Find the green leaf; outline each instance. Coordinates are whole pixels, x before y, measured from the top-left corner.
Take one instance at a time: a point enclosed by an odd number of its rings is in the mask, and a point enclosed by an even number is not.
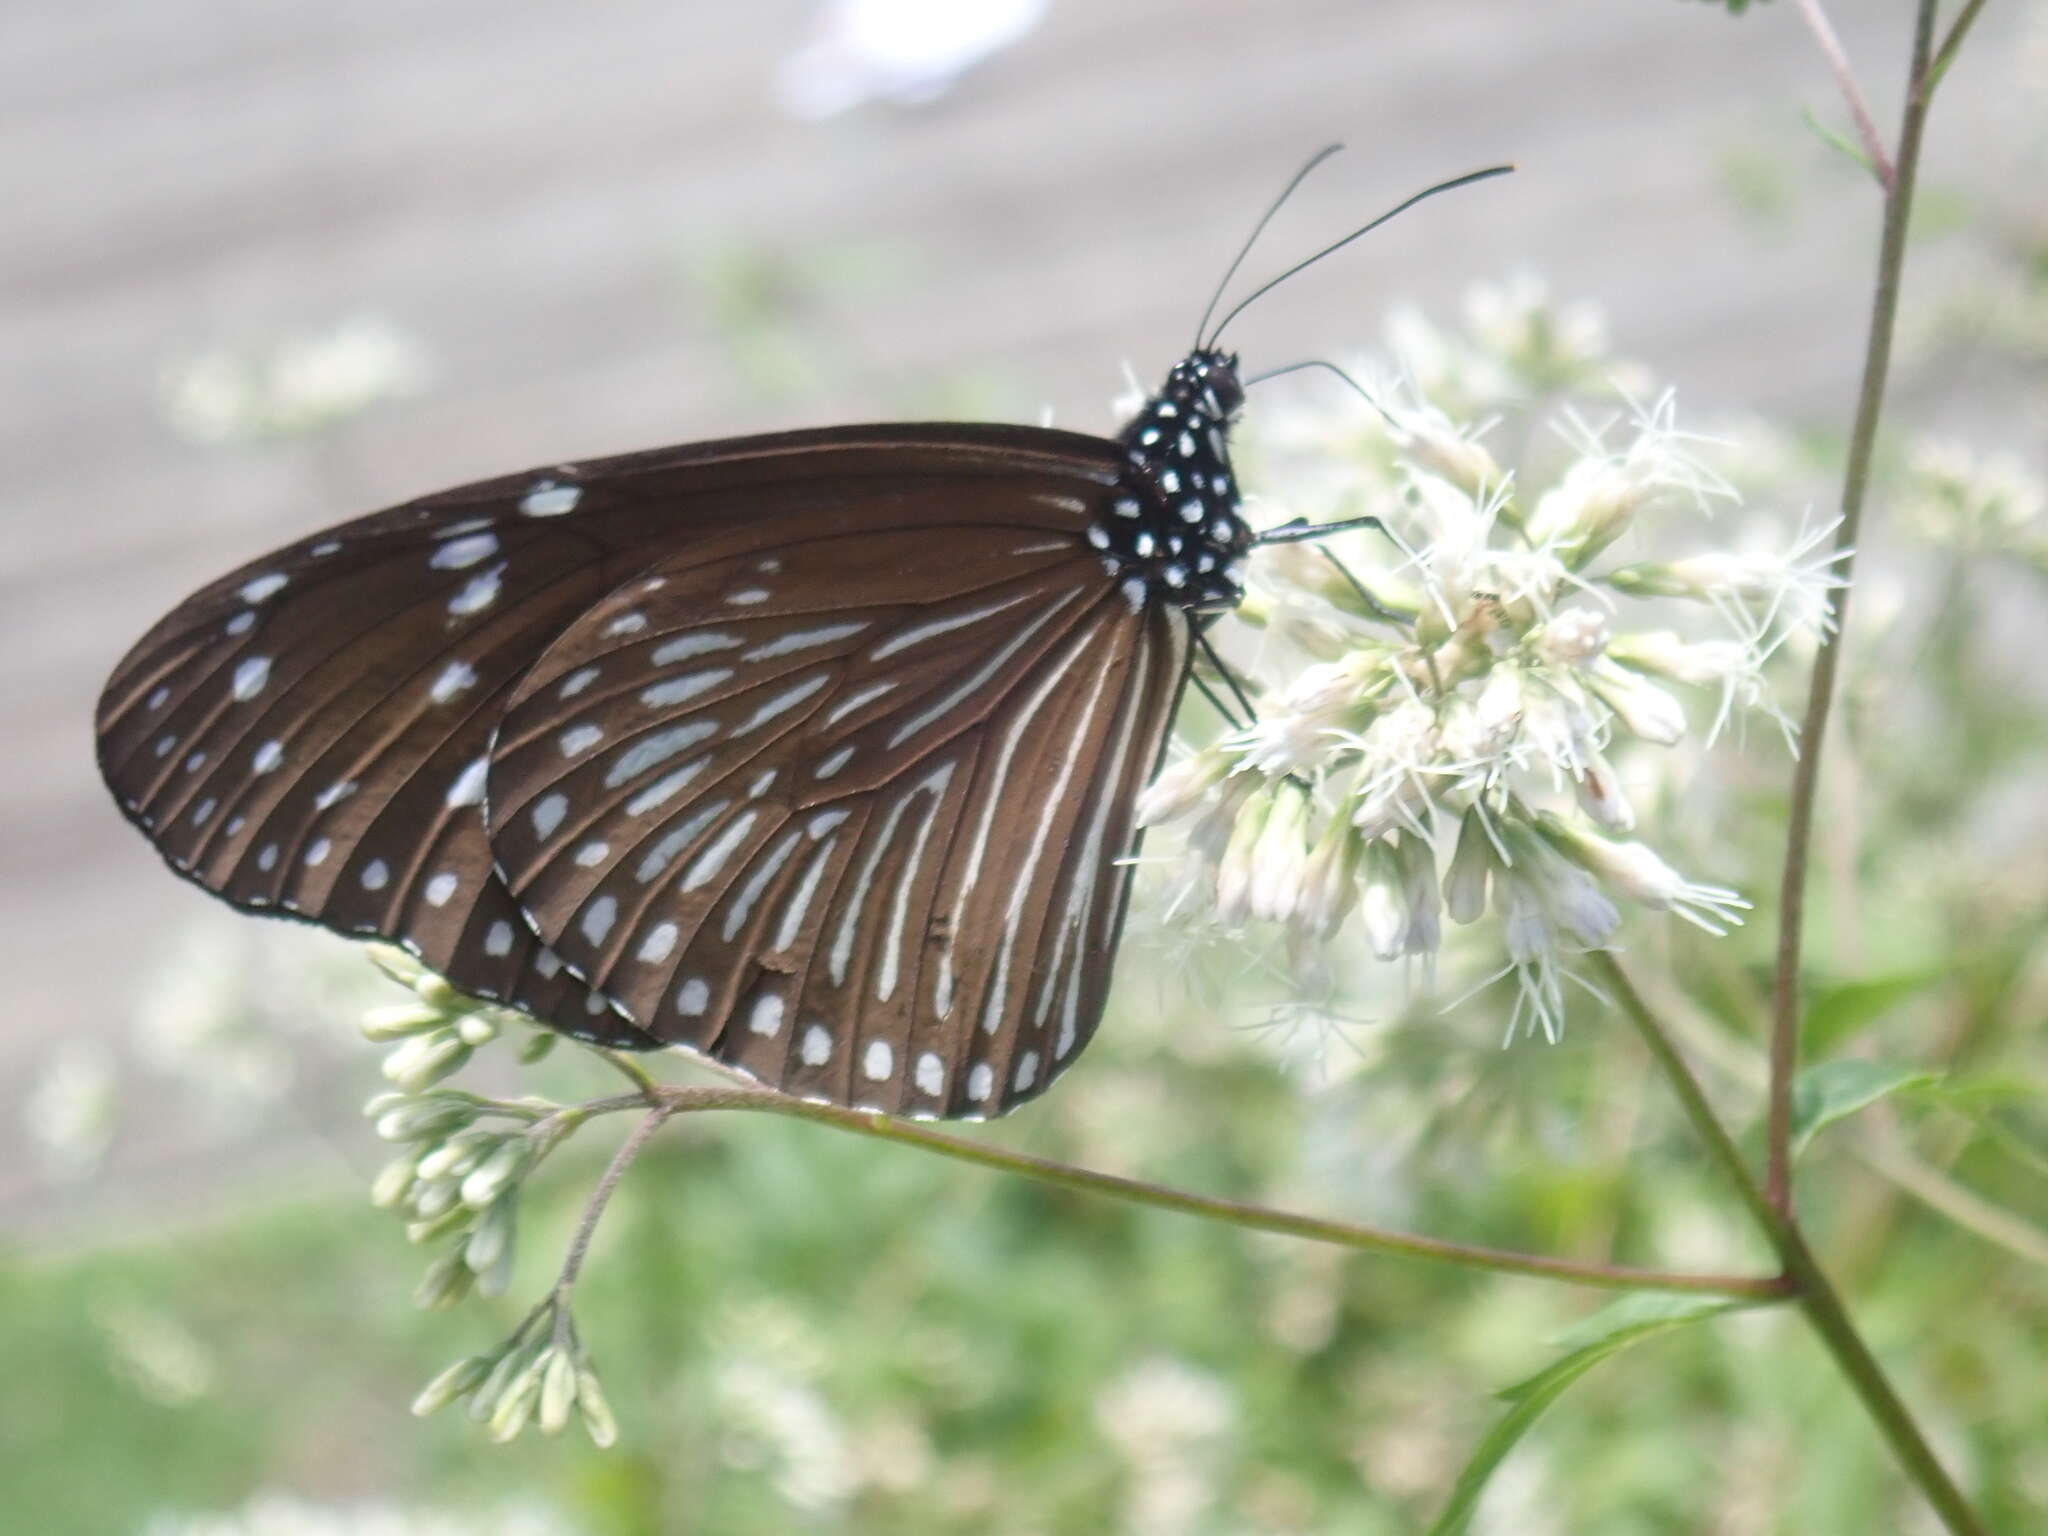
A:
[[[1816,989],[1807,1008],[1804,1032],[1809,1049],[1823,1053],[1886,1016],[1916,994],[1954,975],[1953,965],[1920,967],[1879,976],[1828,985]]]
[[[1798,1154],[1823,1127],[1854,1113],[1903,1088],[1924,1086],[1937,1080],[1937,1074],[1902,1064],[1854,1059],[1846,1059],[1820,1063],[1801,1072],[1794,1081],[1792,1097],[1792,1149]]]
[[[1823,124],[1809,108],[1802,108],[1802,116],[1808,128],[1827,144],[1857,165],[1874,180],[1881,181],[1877,168],[1861,145]]]
[[[1497,1394],[1511,1404],[1510,1410],[1479,1444],[1459,1475],[1449,1503],[1429,1532],[1429,1536],[1459,1536],[1466,1528],[1489,1479],[1516,1444],[1566,1388],[1606,1358],[1644,1338],[1756,1303],[1725,1298],[1639,1291],[1621,1298],[1557,1337],[1555,1343],[1570,1351],[1545,1369]]]

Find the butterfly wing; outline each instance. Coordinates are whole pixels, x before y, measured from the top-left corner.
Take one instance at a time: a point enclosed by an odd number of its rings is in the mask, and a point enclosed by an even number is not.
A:
[[[695,1048],[790,1093],[923,1116],[994,1115],[1040,1092],[1088,1040],[1102,1010],[1135,847],[1132,800],[1157,762],[1184,671],[1189,622],[1178,609],[1135,602],[1106,574],[1085,536],[1115,481],[1105,444],[1097,485],[1040,473],[902,475],[801,529],[757,528],[699,543],[609,595],[567,630],[517,687],[493,748],[486,813],[499,868],[539,933],[578,972],[656,1036]]]
[[[99,765],[119,804],[177,871],[244,910],[306,918],[345,933],[403,942],[462,989],[511,1003],[568,1032],[614,1045],[656,1044],[566,969],[537,938],[492,866],[481,817],[485,753],[511,687],[576,618],[633,574],[722,529],[792,525],[828,516],[846,485],[887,491],[898,464],[914,462],[926,477],[1016,476],[1019,464],[1073,494],[1090,494],[1113,469],[1099,440],[1017,427],[896,426],[829,430],[693,445],[498,478],[420,500],[313,535],[200,590],[152,629],[117,667],[98,704]]]

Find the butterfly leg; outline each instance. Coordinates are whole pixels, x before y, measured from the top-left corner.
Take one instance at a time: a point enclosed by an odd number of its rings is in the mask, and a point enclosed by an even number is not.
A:
[[[1208,623],[1202,623],[1195,628],[1196,644],[1244,712],[1245,720],[1241,724],[1200,674],[1191,671],[1190,676],[1197,687],[1233,729],[1241,729],[1257,720],[1256,711],[1243,687],[1225,663],[1208,638]]]

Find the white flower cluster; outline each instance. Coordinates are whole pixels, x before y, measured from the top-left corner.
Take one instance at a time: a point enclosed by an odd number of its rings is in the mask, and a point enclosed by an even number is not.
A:
[[[1426,360],[1368,404],[1329,388],[1343,408],[1261,404],[1248,423],[1247,451],[1267,514],[1378,518],[1380,527],[1262,548],[1251,565],[1252,595],[1215,639],[1256,713],[1170,765],[1141,798],[1141,822],[1177,825],[1185,841],[1174,908],[1236,931],[1253,922],[1287,925],[1304,968],[1318,944],[1346,943],[1354,914],[1376,958],[1434,960],[1452,923],[1497,917],[1518,995],[1511,1026],[1557,1034],[1569,955],[1611,945],[1627,904],[1673,913],[1718,934],[1748,905],[1731,890],[1686,879],[1644,840],[1617,762],[1639,747],[1674,747],[1700,723],[1709,742],[1737,711],[1763,711],[1791,735],[1762,681],[1763,665],[1788,636],[1828,625],[1837,577],[1824,530],[1804,529],[1775,552],[1722,548],[1705,538],[1714,502],[1735,499],[1677,426],[1669,392],[1592,427],[1573,406],[1574,392],[1593,376],[1603,328],[1583,309],[1561,321],[1527,282],[1474,301],[1471,336],[1451,341],[1404,316],[1399,340]],[[1488,440],[1523,444],[1504,465]]]

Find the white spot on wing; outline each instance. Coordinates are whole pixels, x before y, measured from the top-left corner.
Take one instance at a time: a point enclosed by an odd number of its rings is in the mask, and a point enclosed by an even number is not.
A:
[[[283,761],[284,749],[281,741],[273,739],[265,742],[253,754],[251,764],[253,771],[259,774],[266,774],[275,770]]]
[[[273,596],[287,585],[289,578],[282,572],[269,572],[244,582],[238,590],[243,601],[251,604],[261,602]]]
[[[867,1047],[863,1056],[862,1066],[863,1076],[872,1081],[886,1081],[893,1071],[893,1050],[887,1041],[873,1041]]]
[[[389,866],[383,859],[374,859],[361,870],[360,881],[364,889],[374,891],[383,889],[389,882],[390,874]]]
[[[800,1051],[801,1060],[806,1066],[819,1067],[829,1061],[832,1048],[832,1038],[829,1030],[820,1024],[812,1024],[806,1029]]]
[[[564,819],[568,807],[566,796],[560,792],[552,792],[537,802],[531,813],[533,825],[537,836],[544,839],[552,835]]]
[[[559,485],[552,481],[542,480],[520,502],[520,511],[529,517],[545,517],[561,515],[573,511],[579,502],[582,494],[581,488],[573,485]]]
[[[923,1093],[936,1097],[944,1091],[944,1063],[936,1052],[926,1051],[919,1056],[915,1070],[915,1085]]]
[[[558,738],[559,749],[564,757],[574,757],[586,752],[603,739],[604,733],[602,728],[591,722],[581,722],[564,730]]]
[[[968,1083],[968,1095],[971,1100],[978,1103],[985,1102],[990,1098],[993,1088],[993,1072],[990,1064],[983,1062],[974,1065],[969,1074]]]
[[[445,703],[475,684],[477,676],[474,669],[468,662],[458,659],[446,664],[430,688],[430,697],[435,704]]]
[[[743,722],[734,728],[731,734],[736,737],[747,733],[795,707],[821,690],[830,679],[828,674],[820,673],[797,684],[763,703]]]
[[[503,957],[510,952],[515,935],[511,924],[503,919],[493,923],[487,933],[484,944],[486,954],[493,957]]]
[[[678,926],[672,922],[662,922],[648,932],[637,952],[636,958],[643,963],[657,963],[666,959],[673,950],[679,935]]]
[[[679,1012],[691,1016],[700,1016],[705,1013],[709,1003],[709,988],[704,979],[692,977],[684,982],[678,990],[676,1006]]]
[[[501,563],[473,577],[447,604],[448,612],[457,617],[472,615],[490,606],[499,596],[505,564]]]
[[[437,546],[429,562],[433,569],[460,570],[479,563],[497,553],[500,541],[494,534],[480,533],[468,536],[449,539]]]
[[[448,790],[445,801],[448,809],[456,809],[481,803],[487,783],[488,757],[480,756],[469,763],[455,779]]]
[[[748,1026],[752,1033],[771,1038],[779,1033],[785,1012],[785,1001],[779,994],[770,992],[757,997],[750,1012]]]
[[[265,655],[246,659],[238,664],[233,677],[232,694],[235,700],[245,702],[257,696],[267,685],[271,669],[271,659]]]
[[[758,587],[750,587],[737,590],[729,594],[725,600],[730,604],[744,606],[758,605],[768,600],[771,594],[767,589]]]
[[[577,695],[600,675],[600,669],[594,665],[581,668],[570,674],[560,685],[557,692],[558,698],[566,700]]]
[[[601,945],[609,932],[616,917],[617,905],[616,898],[608,894],[596,898],[581,916],[580,928],[585,938],[593,945]]]
[[[442,871],[431,877],[425,884],[423,894],[428,904],[437,908],[444,906],[456,893],[460,885],[459,876],[451,871]]]

